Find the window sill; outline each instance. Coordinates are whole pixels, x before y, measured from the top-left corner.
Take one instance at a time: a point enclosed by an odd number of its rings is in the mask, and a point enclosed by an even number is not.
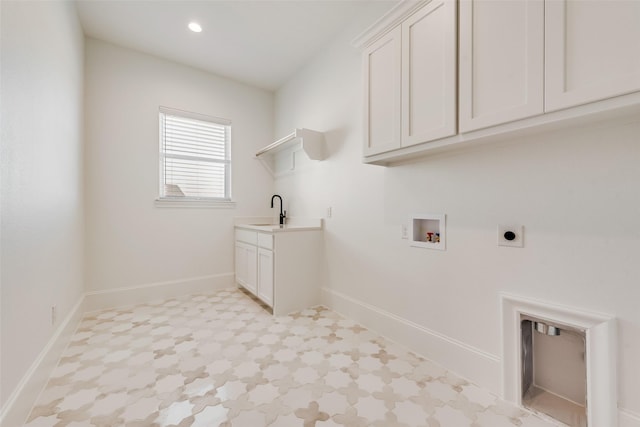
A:
[[[235,208],[236,204],[234,201],[200,199],[174,198],[157,198],[154,203],[156,207],[169,208],[204,208],[227,209],[231,209]]]

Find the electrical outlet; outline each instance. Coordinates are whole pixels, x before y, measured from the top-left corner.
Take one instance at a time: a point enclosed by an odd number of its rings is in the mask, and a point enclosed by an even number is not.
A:
[[[326,218],[331,218],[332,216],[332,207],[327,207],[326,212]]]
[[[407,225],[402,225],[401,232],[401,238],[404,239],[408,239],[408,229]]]
[[[515,247],[523,248],[524,240],[524,227],[521,225],[498,225],[497,240],[498,246]]]
[[[52,307],[51,305],[51,324],[52,326],[56,324],[57,320],[57,306],[53,305]]]

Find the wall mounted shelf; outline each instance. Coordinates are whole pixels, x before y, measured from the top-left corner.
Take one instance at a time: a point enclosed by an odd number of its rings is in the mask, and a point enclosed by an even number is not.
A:
[[[325,152],[325,139],[323,133],[304,128],[296,128],[292,133],[259,150],[255,155],[273,175],[278,175],[291,170],[295,169],[295,152],[302,151],[310,160],[324,160],[326,155]]]

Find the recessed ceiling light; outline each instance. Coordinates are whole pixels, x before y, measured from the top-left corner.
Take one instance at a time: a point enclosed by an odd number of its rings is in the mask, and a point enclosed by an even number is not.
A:
[[[188,28],[192,31],[198,33],[199,33],[202,31],[202,27],[197,23],[195,22],[191,22],[188,24]]]

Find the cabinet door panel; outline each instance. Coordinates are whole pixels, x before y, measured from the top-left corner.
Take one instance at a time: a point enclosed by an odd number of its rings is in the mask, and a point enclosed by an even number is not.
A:
[[[247,267],[247,255],[245,250],[242,244],[236,242],[235,249],[235,278],[237,283],[244,286],[246,285]]]
[[[273,260],[273,251],[260,248],[258,250],[258,292],[257,296],[264,302],[270,306],[273,306],[274,281]]]
[[[246,245],[247,261],[247,274],[245,286],[247,289],[255,295],[257,295],[257,248],[254,246]]]
[[[638,44],[640,37],[640,0],[598,0],[584,1],[546,0],[545,5],[545,111],[552,111],[636,91],[640,90],[640,48]]]
[[[457,42],[456,31],[456,2],[452,0],[434,0],[407,19],[402,26],[402,146],[408,146],[456,134],[456,46]]]
[[[499,1],[491,0],[461,0],[460,5],[460,116],[460,133],[512,121],[543,113],[544,45],[544,4],[542,0]]]
[[[396,28],[369,47],[364,53],[363,57],[365,101],[364,155],[376,154],[400,147],[400,109],[401,92],[400,87],[401,78],[400,73],[401,62],[400,58],[401,50],[400,46],[401,36],[400,28]]]

